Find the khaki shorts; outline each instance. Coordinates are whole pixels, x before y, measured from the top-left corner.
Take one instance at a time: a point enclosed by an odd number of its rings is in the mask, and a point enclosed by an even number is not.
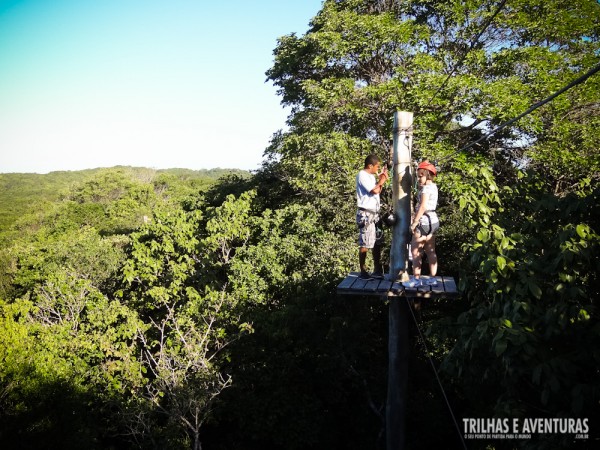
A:
[[[358,241],[359,248],[360,247],[371,249],[376,245],[380,245],[382,242],[382,230],[377,225],[379,218],[378,213],[362,210],[358,210],[356,216],[356,221],[359,232]]]

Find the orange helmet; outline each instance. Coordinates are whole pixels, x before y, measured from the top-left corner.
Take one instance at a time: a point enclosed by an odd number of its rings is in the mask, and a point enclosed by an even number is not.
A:
[[[434,176],[437,175],[437,171],[434,165],[427,160],[424,161],[423,161],[418,165],[418,169],[424,169],[428,170],[433,173]]]

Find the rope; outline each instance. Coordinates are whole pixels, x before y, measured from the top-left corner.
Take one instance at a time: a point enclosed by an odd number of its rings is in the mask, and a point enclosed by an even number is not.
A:
[[[405,133],[411,136],[414,130],[413,126],[408,126],[410,127],[395,127],[393,128],[393,132],[394,134],[399,133]]]
[[[463,435],[457,421],[453,411],[440,379],[436,368],[431,357],[424,337],[419,326],[411,304],[409,302],[408,306],[411,312],[414,322],[416,326],[422,343],[435,376],[453,421],[460,439],[463,448],[467,450],[466,444],[463,438]]]
[[[458,62],[454,65],[451,71],[443,82],[434,93],[425,107],[428,108],[433,100],[436,96],[446,84],[459,66],[463,63],[465,59],[468,54],[473,48],[488,27],[504,6],[507,0],[502,0],[494,13],[488,20],[475,38],[476,39],[472,40],[469,47]]]
[[[470,149],[470,148],[493,135],[507,126],[512,124],[540,107],[544,105],[563,93],[577,85],[582,83],[600,70],[600,63],[581,76],[545,99],[533,105],[518,116],[503,123],[487,134],[476,140],[464,147],[439,160],[439,163],[443,162],[466,150]]]

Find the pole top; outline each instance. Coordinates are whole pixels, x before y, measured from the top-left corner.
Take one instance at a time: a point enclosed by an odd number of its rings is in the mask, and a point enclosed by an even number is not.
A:
[[[403,111],[396,111],[394,114],[394,128],[398,127],[399,128],[407,128],[412,127],[413,121],[413,112]]]

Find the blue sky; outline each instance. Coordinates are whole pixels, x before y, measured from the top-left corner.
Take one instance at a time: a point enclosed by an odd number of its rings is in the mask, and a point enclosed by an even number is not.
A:
[[[178,167],[196,169],[220,167],[256,170],[272,134],[284,127],[288,111],[281,106],[275,87],[265,81],[265,71],[271,67],[277,38],[290,33],[305,34],[310,21],[322,7],[322,0],[20,0],[0,0],[0,172],[46,172],[126,165],[159,168]]]

